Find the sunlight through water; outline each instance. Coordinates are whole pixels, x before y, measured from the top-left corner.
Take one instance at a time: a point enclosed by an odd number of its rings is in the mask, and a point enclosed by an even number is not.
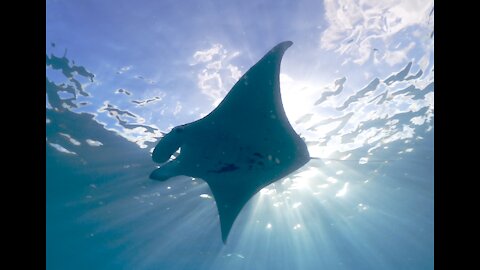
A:
[[[135,3],[127,1],[46,1],[46,35],[46,205],[47,269],[325,269],[433,269],[433,215],[434,69],[434,1],[356,1],[350,0],[298,1],[156,1]],[[152,160],[152,149],[173,127],[198,120],[211,112],[243,74],[277,43],[288,40],[294,41],[282,59],[279,79],[283,105],[290,124],[306,143],[311,159],[303,167],[262,189],[246,203],[234,223],[227,242],[223,244],[215,198],[206,182],[188,175],[175,177],[164,182],[149,180],[150,172],[159,167]],[[270,154],[265,160],[279,164],[281,160]],[[178,150],[169,160],[180,155]]]

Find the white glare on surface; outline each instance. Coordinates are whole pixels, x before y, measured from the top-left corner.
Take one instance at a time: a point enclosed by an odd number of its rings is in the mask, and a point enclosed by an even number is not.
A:
[[[307,178],[295,178],[297,179],[293,179],[292,182],[291,187],[290,185],[289,189],[294,190],[298,190],[307,189],[309,186],[309,179]]]
[[[277,202],[273,204],[274,207],[278,207],[284,204],[281,202]]]
[[[266,188],[262,188],[260,191],[260,195],[272,195],[276,194],[276,189],[272,188],[273,189]]]
[[[367,210],[368,208],[367,206],[361,203],[360,202],[357,206],[357,210],[360,212]]]
[[[368,157],[362,157],[361,159],[360,157],[359,164],[364,164],[368,163]]]
[[[78,140],[74,139],[71,135],[63,133],[58,133],[69,140],[69,142],[76,146],[82,145],[81,144]]]
[[[326,180],[331,183],[333,183],[333,184],[338,182],[338,180],[336,178],[332,177],[328,177]]]
[[[296,209],[294,208],[297,208],[303,204],[301,202],[297,202],[293,204],[292,207],[292,208]]]
[[[203,198],[208,199],[212,199],[212,196],[211,196],[207,194],[201,194],[200,197]]]
[[[339,190],[336,194],[336,197],[342,197],[346,194],[349,183],[347,181],[342,188],[343,189]]]
[[[297,174],[295,175],[298,176],[300,178],[306,179],[307,178],[311,178],[319,174],[319,169],[314,167],[309,167],[307,170],[300,172]]]
[[[87,139],[86,141],[88,145],[95,147],[101,146],[104,144],[99,141],[93,140],[91,139]]]
[[[67,150],[67,149],[62,146],[58,144],[52,143],[48,143],[53,147],[57,150],[57,151],[68,154],[75,155],[76,155],[76,153],[72,151]]]

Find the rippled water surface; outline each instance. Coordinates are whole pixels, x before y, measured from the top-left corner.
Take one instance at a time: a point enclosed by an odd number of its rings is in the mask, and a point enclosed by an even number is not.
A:
[[[47,269],[433,269],[434,181],[433,169],[434,115],[434,22],[433,1],[329,1],[81,1],[47,0],[46,102],[47,230]],[[215,108],[237,80],[273,46],[286,39],[295,42],[283,57],[280,78],[282,100],[291,125],[306,141],[311,156],[316,157],[299,170],[261,190],[245,206],[232,227],[227,243],[223,245],[215,202],[207,184],[200,179],[181,176],[162,183],[147,178],[156,165],[151,159],[152,148],[172,127],[199,119]]]

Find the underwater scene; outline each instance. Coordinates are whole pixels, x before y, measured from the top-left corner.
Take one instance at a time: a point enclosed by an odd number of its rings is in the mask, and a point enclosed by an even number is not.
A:
[[[434,269],[434,2],[419,0],[317,0],[207,1],[46,0],[46,269],[199,269],[203,270],[246,269]]]

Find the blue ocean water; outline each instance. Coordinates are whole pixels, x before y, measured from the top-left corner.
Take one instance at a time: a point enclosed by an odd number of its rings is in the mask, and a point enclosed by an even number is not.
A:
[[[410,5],[391,6],[377,20],[375,8],[359,6],[350,14],[355,1],[347,1],[350,9],[333,1],[307,1],[305,6],[288,3],[273,3],[278,9],[242,4],[229,6],[213,1],[194,12],[167,0],[162,6],[142,4],[134,7],[126,2],[94,4],[47,0],[46,105],[46,237],[47,269],[433,269],[434,247],[434,112],[433,3],[424,6],[413,1],[419,19],[401,12]],[[172,127],[199,119],[214,108],[240,76],[277,42],[291,38],[295,42],[284,58],[280,80],[283,100],[290,123],[305,140],[311,155],[316,157],[299,170],[263,189],[249,201],[236,220],[226,244],[222,242],[216,205],[207,184],[200,179],[188,177],[176,177],[165,182],[152,181],[148,177],[156,165],[151,159],[152,148]],[[198,31],[214,24],[214,33],[222,33],[222,27],[241,28],[254,23],[262,26],[254,33],[220,35]],[[151,30],[161,42],[140,43],[145,28]],[[337,29],[350,16],[357,26],[346,29]],[[262,24],[243,15],[265,15]],[[214,15],[207,11],[213,6],[229,15]],[[291,21],[277,19],[286,15],[286,10],[294,10]],[[325,38],[328,31],[337,31],[331,37],[344,36],[341,40]],[[312,8],[317,8],[321,20],[308,25],[316,16]],[[267,31],[269,24],[283,26],[277,31]],[[146,16],[162,9],[162,18]],[[365,59],[362,53],[366,42],[370,47]],[[260,42],[258,38],[264,30],[270,34]],[[227,20],[227,26],[219,26],[217,18]],[[316,32],[320,21],[329,21],[321,29]],[[341,10],[331,18],[331,10]],[[369,12],[356,12],[365,7]]]

